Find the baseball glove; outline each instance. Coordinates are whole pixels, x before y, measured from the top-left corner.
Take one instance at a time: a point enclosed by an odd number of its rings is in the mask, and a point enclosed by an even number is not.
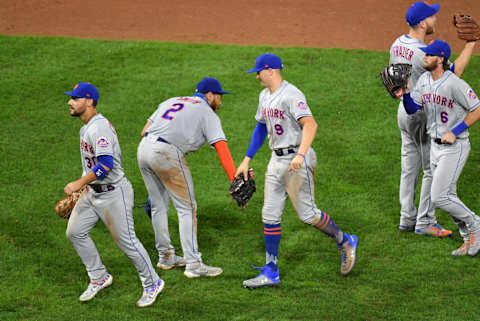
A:
[[[87,192],[87,188],[88,187],[84,186],[79,191],[75,192],[71,195],[66,197],[66,198],[58,200],[55,207],[55,212],[58,216],[62,218],[67,219],[69,218],[72,212],[75,205],[80,197]]]
[[[390,95],[394,98],[400,98],[404,94],[407,87],[409,76],[410,78],[412,66],[408,64],[400,64],[392,64],[384,68],[380,74],[383,84]]]
[[[459,39],[467,41],[475,41],[480,40],[480,27],[471,16],[464,14],[456,13],[453,17],[453,24],[457,30],[457,35]]]
[[[233,199],[237,201],[238,206],[241,208],[245,208],[248,202],[252,197],[256,189],[255,182],[253,178],[253,171],[254,170],[250,169],[248,175],[249,176],[247,180],[244,179],[243,173],[240,173],[239,176],[234,179],[230,186],[229,191]]]

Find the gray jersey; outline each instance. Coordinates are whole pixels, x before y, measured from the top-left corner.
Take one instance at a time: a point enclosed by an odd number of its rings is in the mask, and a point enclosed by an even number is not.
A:
[[[98,157],[103,155],[108,156],[112,156],[114,161],[114,168],[101,180],[94,181],[90,184],[114,184],[120,181],[125,176],[121,163],[121,151],[116,132],[114,127],[102,114],[96,114],[80,130],[80,151],[82,160],[83,176],[89,173],[98,162]]]
[[[197,150],[207,141],[211,145],[222,140],[226,140],[219,118],[205,100],[200,97],[175,97],[162,102],[148,120],[153,124],[148,128],[147,133],[161,138],[180,149],[185,154]]]
[[[269,140],[269,145],[271,149],[276,149],[292,147],[300,145],[302,136],[302,129],[298,121],[301,117],[312,116],[311,112],[304,95],[298,88],[283,79],[282,84],[272,95],[267,87],[260,93],[258,109],[255,117],[258,122],[265,123],[267,127]]]
[[[426,45],[423,41],[410,37],[406,34],[396,39],[392,45],[390,49],[390,64],[404,63],[412,65],[412,74],[410,78],[412,88],[414,87],[419,78],[425,71],[423,67],[424,61],[423,61],[425,53],[419,48],[426,47]]]
[[[411,95],[416,104],[422,106],[427,116],[427,128],[429,135],[433,138],[440,138],[446,133],[462,122],[468,113],[474,110],[480,105],[480,101],[470,86],[463,80],[450,71],[445,71],[441,78],[434,81],[429,72],[423,74],[419,79]],[[469,135],[468,130],[463,131],[457,138],[465,138]]]

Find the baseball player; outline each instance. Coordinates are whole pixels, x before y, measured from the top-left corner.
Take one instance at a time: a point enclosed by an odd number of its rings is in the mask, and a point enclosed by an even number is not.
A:
[[[217,150],[220,161],[227,174],[230,181],[234,180],[235,168],[217,112],[222,104],[222,95],[230,93],[223,90],[218,79],[206,77],[197,84],[196,93],[189,97],[175,97],[162,102],[148,120],[142,131],[142,139],[139,145],[137,156],[139,167],[147,188],[151,204],[151,214],[153,227],[155,232],[156,246],[159,253],[159,262],[157,266],[163,270],[186,265],[184,275],[189,278],[195,278],[203,276],[213,277],[222,274],[222,268],[204,265],[197,243],[197,206],[194,193],[192,176],[184,155],[199,149],[206,141]],[[184,258],[176,255],[175,250],[171,243],[168,228],[168,210],[171,199],[178,213],[180,237]]]
[[[451,72],[448,63],[450,55],[450,47],[446,41],[434,40],[427,47],[420,49],[425,52],[424,63],[424,68],[430,72],[423,73],[417,81],[412,93],[405,94],[403,100],[404,108],[408,115],[417,113],[420,109],[427,117],[427,130],[431,140],[430,158],[433,177],[431,185],[431,199],[434,206],[448,212],[458,227],[461,235],[464,239],[464,244],[458,249],[452,252],[452,256],[475,255],[480,251],[480,218],[465,205],[457,196],[457,182],[470,153],[470,146],[468,128],[477,122],[480,117],[480,102],[475,93],[467,83]]]
[[[267,135],[272,152],[265,179],[264,203],[262,211],[262,218],[264,225],[264,238],[266,250],[266,264],[263,268],[253,267],[261,271],[257,277],[244,281],[243,285],[248,288],[256,288],[266,286],[275,286],[280,283],[279,270],[277,266],[279,243],[282,235],[281,226],[281,218],[287,196],[289,197],[300,220],[318,229],[334,239],[341,251],[341,273],[345,275],[350,273],[355,264],[358,236],[343,233],[328,214],[318,209],[314,201],[314,170],[317,162],[315,153],[311,146],[316,133],[317,125],[303,93],[293,85],[282,79],[281,70],[283,66],[281,59],[275,55],[267,53],[257,57],[255,67],[248,72],[257,72],[256,77],[264,89],[260,94],[257,112],[255,117],[257,125],[253,132],[249,148],[244,159],[237,169],[236,176],[242,173],[246,178],[249,167],[249,163],[263,143]]]
[[[401,170],[399,197],[401,206],[399,231],[413,231],[417,234],[441,237],[451,236],[452,232],[444,229],[437,223],[434,209],[430,200],[430,194],[432,179],[432,175],[430,167],[430,139],[425,129],[426,119],[425,114],[420,112],[414,115],[407,115],[400,101],[397,116],[402,139],[401,156]],[[439,4],[429,5],[423,2],[416,2],[407,10],[406,20],[410,27],[409,32],[397,38],[390,48],[390,64],[403,63],[412,64],[412,75],[410,79],[413,86],[424,72],[423,63],[424,52],[420,49],[425,46],[425,37],[435,32],[436,14],[440,8]],[[451,66],[451,70],[460,77],[468,63],[473,52],[475,42],[467,42],[462,52],[456,61]],[[418,212],[415,205],[415,193],[422,166],[423,168],[423,177],[419,202]]]
[[[83,173],[81,178],[66,185],[64,191],[68,196],[79,190],[84,186],[88,184],[88,192],[81,197],[76,204],[69,219],[66,234],[80,257],[87,270],[90,280],[89,286],[80,297],[80,301],[87,301],[93,299],[100,290],[111,285],[113,279],[102,262],[94,243],[88,233],[100,219],[105,223],[118,247],[131,259],[137,269],[144,289],[142,297],[136,304],[140,307],[144,307],[152,305],[164,287],[164,282],[157,274],[144,247],[135,234],[132,212],[134,201],[133,188],[124,173],[121,163],[121,151],[117,135],[114,127],[103,115],[97,112],[96,106],[99,99],[99,93],[96,87],[89,83],[78,83],[73,90],[65,93],[71,97],[68,103],[70,107],[70,115],[79,118],[85,124],[80,130],[80,152],[82,161]]]

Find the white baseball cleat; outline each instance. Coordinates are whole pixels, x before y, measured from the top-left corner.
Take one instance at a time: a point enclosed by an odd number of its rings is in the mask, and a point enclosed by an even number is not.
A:
[[[136,305],[139,307],[147,307],[152,305],[155,301],[158,295],[163,289],[165,284],[163,280],[161,279],[160,278],[156,285],[144,289],[142,296],[137,302]]]
[[[355,264],[356,260],[356,252],[358,244],[358,239],[356,235],[350,235],[345,233],[346,238],[347,240],[342,244],[338,246],[341,252],[341,257],[342,261],[341,266],[341,274],[345,275],[345,276],[349,274],[353,268]]]
[[[465,240],[461,247],[457,248],[459,249],[454,250],[451,252],[452,256],[466,256],[468,252],[469,248],[469,242]]]
[[[469,256],[473,256],[477,255],[480,250],[480,232],[475,232],[470,233],[470,241],[469,248],[467,252]]]
[[[215,267],[209,266],[201,262],[199,263],[186,264],[186,268],[184,274],[187,278],[197,278],[203,276],[214,277],[219,275],[224,271],[219,267]]]
[[[101,281],[99,282],[90,282],[87,289],[85,290],[79,298],[79,300],[83,302],[88,301],[94,298],[99,291],[111,285],[113,281],[113,277],[109,274],[107,273],[106,277]]]
[[[163,270],[167,270],[171,269],[175,267],[185,267],[186,263],[185,259],[182,257],[176,255],[173,253],[167,252],[162,255],[160,255],[159,260],[157,267]]]

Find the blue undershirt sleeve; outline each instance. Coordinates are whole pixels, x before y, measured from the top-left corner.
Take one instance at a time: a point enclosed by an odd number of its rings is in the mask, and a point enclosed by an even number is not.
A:
[[[420,106],[416,104],[412,98],[411,97],[410,93],[407,93],[403,95],[403,103],[405,110],[409,115],[414,114],[420,109]]]
[[[98,157],[99,164],[100,163],[107,167],[111,170],[113,169],[114,165],[113,157],[109,155],[102,155]]]
[[[267,135],[267,129],[266,124],[257,121],[257,125],[254,130],[251,139],[250,145],[248,150],[246,154],[249,158],[253,158],[254,156],[263,144]]]

